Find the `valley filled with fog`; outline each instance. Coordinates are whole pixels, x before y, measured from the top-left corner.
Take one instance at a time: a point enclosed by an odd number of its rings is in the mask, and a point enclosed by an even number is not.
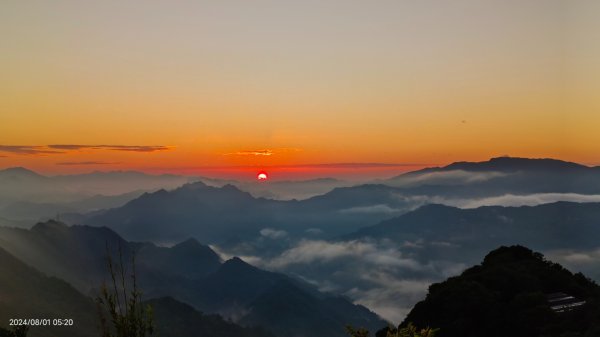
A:
[[[191,239],[214,256],[206,274],[219,269],[219,264],[239,258],[247,264],[265,271],[278,273],[319,296],[340,296],[371,310],[385,320],[398,325],[416,304],[424,298],[431,284],[459,274],[469,266],[480,262],[488,251],[502,245],[521,244],[541,252],[574,271],[582,271],[599,281],[600,249],[596,238],[600,237],[600,169],[561,161],[501,157],[479,163],[464,162],[407,173],[388,179],[356,183],[332,178],[298,181],[241,182],[196,176],[152,175],[135,172],[104,172],[67,176],[44,176],[22,168],[0,170],[0,218],[4,227],[0,232],[0,244],[11,253],[51,275],[64,278],[82,291],[89,291],[100,277],[97,269],[86,279],[56,258],[48,261],[47,252],[36,246],[40,230],[63,233],[68,227],[33,227],[37,223],[52,220],[81,231],[89,226],[114,231],[113,240],[150,245],[140,251],[175,249]],[[267,323],[250,315],[252,306],[225,302],[213,307],[197,287],[183,281],[175,290],[155,279],[145,279],[150,294],[174,296],[178,300],[189,302],[199,308],[219,313],[235,321]],[[182,254],[180,264],[186,270],[204,262]],[[163,274],[168,265],[155,265],[150,258],[144,267]],[[85,240],[104,240],[93,236],[110,235],[90,231]],[[97,260],[102,252],[99,248],[89,253]],[[78,250],[75,239],[70,249]]]

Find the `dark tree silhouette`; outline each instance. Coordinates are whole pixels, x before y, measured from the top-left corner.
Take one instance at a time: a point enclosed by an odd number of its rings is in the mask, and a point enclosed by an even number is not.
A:
[[[141,300],[142,294],[141,290],[137,287],[137,279],[135,267],[135,251],[131,255],[131,281],[127,282],[128,275],[126,266],[123,260],[123,253],[121,245],[118,246],[118,263],[115,267],[115,265],[107,244],[107,266],[111,277],[110,285],[103,283],[100,290],[100,294],[96,299],[100,321],[102,337],[143,337],[150,336],[154,333],[153,314],[152,307],[148,305],[143,305]]]
[[[408,325],[404,327],[400,327],[396,328],[392,327],[387,327],[380,330],[376,333],[376,337],[435,337],[439,329],[428,328],[430,327],[420,329],[411,323],[408,323]],[[369,337],[370,335],[368,330],[363,328],[356,329],[349,325],[345,327],[347,332],[351,337]]]
[[[0,329],[0,337],[26,337],[29,329],[29,327],[25,325],[14,327],[12,331],[1,328]]]

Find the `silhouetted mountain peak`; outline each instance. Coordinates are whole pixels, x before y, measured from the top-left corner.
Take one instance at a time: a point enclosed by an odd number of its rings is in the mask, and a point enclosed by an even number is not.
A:
[[[502,157],[496,157],[492,158],[487,161],[475,162],[461,161],[452,163],[442,167],[431,167],[420,170],[410,172],[388,179],[392,181],[407,176],[412,176],[429,173],[438,172],[458,171],[477,172],[500,172],[504,173],[527,172],[575,172],[592,170],[596,168],[586,166],[576,163],[550,158],[528,158],[504,156]]]
[[[543,170],[541,171],[551,170],[587,169],[586,166],[571,162],[548,158],[533,158],[507,157],[499,157],[491,158],[490,160],[481,162],[456,162],[442,168],[444,170],[486,171],[490,171],[509,172],[529,170]]]
[[[29,174],[38,175],[37,173],[33,171],[23,167],[9,167],[0,171],[1,172],[10,173]]]
[[[186,256],[192,256],[199,257],[199,256],[210,259],[216,262],[221,260],[220,259],[219,255],[208,246],[201,243],[194,238],[190,238],[186,240],[177,244],[171,248],[175,252],[177,252]]]
[[[225,191],[233,191],[242,192],[239,188],[234,185],[230,184],[225,184],[221,189]]]
[[[416,209],[414,212],[421,213],[437,212],[442,211],[450,211],[459,210],[459,208],[451,206],[440,204],[426,204]]]
[[[52,231],[56,231],[58,230],[62,231],[66,230],[70,227],[69,226],[59,221],[55,220],[49,220],[45,222],[40,222],[33,226],[31,230],[40,232],[41,231],[45,232]]]
[[[199,241],[194,238],[190,238],[188,239],[183,241],[172,247],[175,248],[189,248],[202,247],[206,247],[199,242]]]
[[[210,186],[201,181],[195,181],[197,182],[193,182],[185,184],[178,189],[187,190],[193,190],[204,189]]]
[[[226,184],[222,187],[218,187],[210,186],[202,182],[198,181],[198,182],[189,183],[182,186],[172,191],[173,194],[184,195],[201,195],[209,193],[213,196],[219,195],[229,197],[241,197],[247,199],[254,199],[250,194],[241,190],[237,187],[231,184]]]
[[[126,205],[131,205],[142,204],[147,201],[161,200],[169,194],[168,190],[163,189],[159,189],[159,190],[152,192],[145,192],[137,198],[134,199],[128,202]]]
[[[217,273],[224,275],[251,275],[256,276],[264,274],[270,274],[269,272],[261,270],[249,264],[238,257],[233,257],[222,264]]]
[[[26,168],[22,167],[11,167],[1,170],[0,171],[0,176],[4,176],[14,178],[36,178],[41,179],[48,178],[46,177]]]
[[[238,257],[234,257],[224,262],[223,267],[230,268],[242,268],[255,269],[255,268]]]

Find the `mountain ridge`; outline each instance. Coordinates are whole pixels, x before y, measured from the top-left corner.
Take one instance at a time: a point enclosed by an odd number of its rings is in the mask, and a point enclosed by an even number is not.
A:
[[[474,172],[487,170],[488,171],[511,172],[522,170],[573,170],[586,170],[588,169],[597,170],[600,166],[589,166],[573,162],[551,158],[535,158],[517,157],[503,156],[501,157],[493,157],[486,161],[475,162],[465,161],[457,161],[444,166],[434,167],[430,167],[415,171],[408,172],[407,174],[416,174],[445,171],[458,170],[472,171]]]
[[[198,310],[220,314],[235,321],[244,322],[244,317],[253,312],[252,318],[243,324],[262,325],[276,333],[290,332],[287,327],[275,324],[274,315],[306,323],[299,325],[302,329],[293,333],[321,337],[344,336],[343,324],[333,327],[322,334],[310,331],[307,327],[318,318],[312,313],[331,311],[331,315],[343,318],[344,323],[370,322],[371,329],[386,323],[375,314],[362,306],[355,305],[344,299],[339,302],[331,301],[332,295],[319,293],[313,286],[283,274],[262,270],[243,261],[239,258],[232,258],[222,263],[218,255],[209,247],[201,244],[195,239],[189,239],[169,248],[157,246],[151,243],[125,241],[111,229],[86,226],[69,226],[53,221],[35,225],[31,230],[11,228],[0,228],[0,245],[29,264],[48,274],[68,281],[83,293],[92,293],[106,277],[106,254],[114,255],[113,259],[129,261],[135,256],[138,284],[146,296],[153,298],[169,296],[192,305]],[[279,282],[288,282],[290,294],[296,294],[286,312],[276,312],[256,300],[277,291]],[[293,308],[305,302],[311,304],[310,311],[295,312]]]

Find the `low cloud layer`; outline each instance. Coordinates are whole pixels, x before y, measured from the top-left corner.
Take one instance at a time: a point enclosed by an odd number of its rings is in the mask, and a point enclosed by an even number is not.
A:
[[[270,267],[274,269],[280,269],[289,265],[298,264],[327,263],[346,258],[359,258],[364,262],[378,266],[385,267],[396,267],[412,269],[418,269],[421,267],[416,261],[403,257],[401,252],[392,248],[385,248],[380,247],[374,243],[357,241],[331,242],[317,240],[304,240],[294,247],[288,250],[266,263]]]
[[[358,213],[363,212],[383,213],[402,212],[410,211],[427,204],[439,204],[466,209],[476,208],[486,206],[520,207],[521,206],[535,206],[548,203],[561,202],[577,202],[581,203],[592,202],[600,202],[600,195],[595,194],[591,195],[572,193],[539,193],[524,195],[506,194],[498,196],[478,198],[454,198],[438,196],[416,195],[408,195],[396,193],[393,198],[403,207],[397,206],[393,208],[386,205],[375,205],[363,207],[359,207],[343,210],[343,212],[354,212]]]
[[[570,249],[554,250],[543,252],[546,258],[554,262],[556,262],[573,272],[581,272],[586,276],[596,280],[600,280],[600,242],[598,247],[589,249]]]
[[[587,250],[554,250],[546,253],[547,257],[558,262],[559,261],[564,264],[574,267],[580,267],[600,265],[600,247],[595,249]]]
[[[453,171],[435,172],[400,176],[386,182],[386,184],[398,187],[412,187],[422,185],[459,185],[475,183],[487,181],[492,179],[504,177],[508,175],[507,173],[497,172],[470,172],[462,170],[451,170]]]
[[[434,281],[425,279],[420,280],[408,279],[401,279],[392,276],[386,273],[377,273],[363,276],[377,285],[369,289],[352,288],[345,294],[354,299],[356,303],[366,306],[394,324],[399,323],[410,311],[413,305],[424,298],[429,286]]]
[[[389,213],[387,214],[397,213],[403,211],[402,209],[393,208],[385,204],[379,204],[377,205],[357,207],[354,207],[340,210],[340,213],[359,213],[363,214],[376,213]]]
[[[259,267],[296,276],[315,286],[321,291],[338,293],[349,297],[356,303],[366,306],[394,324],[401,322],[412,306],[424,297],[430,284],[461,272],[465,268],[465,264],[448,261],[420,259],[415,253],[426,247],[440,245],[426,242],[400,244],[386,240],[379,241],[365,240],[337,241],[309,240],[305,239],[297,242],[282,252],[269,257],[261,256],[239,256],[244,260]],[[226,260],[234,254],[224,254],[218,247],[214,247]],[[262,230],[261,235],[273,234],[273,230]]]
[[[503,206],[507,207],[526,206],[534,206],[542,204],[562,201],[573,202],[600,202],[600,195],[588,195],[572,193],[536,193],[538,194],[522,195],[507,194],[500,196],[490,197],[478,199],[448,199],[436,198],[434,200],[440,203],[461,208],[475,208],[485,206]]]
[[[260,234],[264,237],[265,237],[272,239],[279,239],[287,237],[288,233],[286,231],[273,229],[269,228],[265,228],[261,230],[260,229]]]

